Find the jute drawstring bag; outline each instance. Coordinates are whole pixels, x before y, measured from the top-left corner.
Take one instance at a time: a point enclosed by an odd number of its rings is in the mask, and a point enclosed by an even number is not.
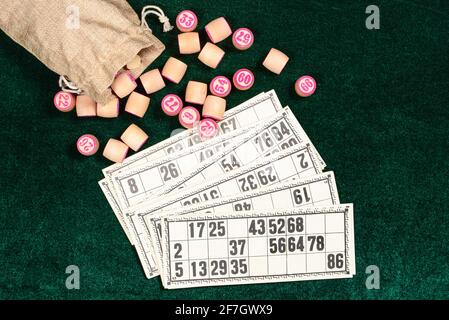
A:
[[[161,54],[165,47],[151,32],[147,26],[146,22],[141,23],[140,19],[128,3],[124,0],[0,0],[0,27],[4,32],[34,55],[50,69],[70,80],[68,87],[76,90],[80,89],[99,103],[108,103],[114,96],[109,88],[117,72],[138,54],[142,57],[142,64],[139,70],[133,70],[134,74],[140,74]],[[167,17],[161,15],[159,20],[169,25]]]

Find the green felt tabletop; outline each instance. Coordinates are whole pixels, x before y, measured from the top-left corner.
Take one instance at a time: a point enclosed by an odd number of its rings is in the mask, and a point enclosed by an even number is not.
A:
[[[179,85],[170,84],[152,97],[151,108],[142,121],[124,113],[117,119],[77,119],[74,113],[64,114],[57,111],[51,102],[57,89],[57,76],[4,34],[0,32],[0,189],[0,299],[362,299],[449,298],[449,192],[448,164],[449,146],[449,36],[449,1],[375,1],[380,9],[380,31],[365,28],[366,8],[372,1],[270,1],[264,0],[156,1],[172,20],[180,10],[190,8],[198,14],[201,29],[209,21],[219,16],[226,16],[232,26],[247,26],[255,32],[255,45],[246,53],[233,49],[229,39],[219,45],[228,52],[219,68],[213,71],[200,64],[195,55],[183,58],[189,65],[188,73]],[[275,89],[283,105],[289,105],[336,177],[341,202],[354,202],[357,275],[351,279],[177,290],[164,290],[158,278],[146,281],[135,252],[128,242],[96,182],[102,178],[101,169],[110,164],[100,153],[90,159],[77,154],[75,141],[83,133],[96,134],[103,146],[109,137],[118,137],[132,121],[150,133],[149,146],[169,137],[171,131],[179,127],[177,120],[163,115],[159,105],[161,98],[168,93],[183,94],[188,79],[208,82],[214,75],[229,75],[242,66],[255,71],[256,85],[247,92],[234,91],[228,99],[228,105],[232,107],[263,91]],[[284,51],[292,59],[279,77],[263,69],[261,63],[271,46]],[[151,66],[160,68],[170,55],[177,55],[176,30],[164,35],[157,20],[152,17],[149,22],[155,33],[168,48]],[[294,94],[293,82],[303,74],[313,75],[319,84],[314,96],[303,99]],[[78,265],[81,273],[81,290],[67,290],[65,268],[69,265]],[[367,290],[365,269],[370,265],[379,266],[381,278],[379,290]],[[148,1],[133,0],[129,3],[139,12]]]

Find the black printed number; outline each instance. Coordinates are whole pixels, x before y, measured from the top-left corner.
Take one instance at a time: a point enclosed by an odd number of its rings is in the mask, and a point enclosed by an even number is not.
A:
[[[191,264],[191,269],[193,277],[197,277],[197,273],[198,275],[203,277],[207,275],[207,265],[206,261],[201,261],[197,262],[193,261]]]
[[[238,181],[240,185],[241,190],[245,192],[248,191],[257,189],[258,187],[255,176],[252,174],[250,174],[245,177],[238,179]]]
[[[192,222],[190,223],[189,224],[190,238],[202,238],[204,234],[205,222],[197,222],[196,224],[193,222]]]
[[[308,235],[307,240],[310,246],[309,248],[309,252],[316,251],[323,251],[324,247],[324,237],[322,236],[309,236]]]
[[[281,234],[285,233],[285,222],[284,218],[279,218],[281,219],[269,219],[268,221],[269,233],[272,234]]]
[[[246,274],[248,270],[248,265],[247,267],[246,259],[232,259],[234,260],[230,260],[231,269],[230,270],[231,274],[235,275],[240,273],[241,274]]]
[[[258,177],[261,184],[263,185],[267,185],[276,181],[276,176],[274,175],[272,175],[273,169],[272,167],[268,167],[263,170],[257,172]]]
[[[249,231],[252,235],[264,235],[265,233],[265,220],[263,219],[258,219],[256,220],[252,220],[250,224]]]
[[[327,259],[328,269],[336,269],[334,268],[340,269],[343,267],[344,263],[344,257],[342,253],[337,253],[339,254],[328,254],[328,255]]]
[[[234,256],[237,255],[243,255],[244,253],[246,241],[247,240],[241,239],[237,240],[230,240],[229,242],[230,250],[229,254]]]
[[[305,154],[303,153],[299,154],[298,153],[298,157],[300,160],[300,164],[301,168],[305,169],[308,168],[309,164],[308,163],[305,159]]]
[[[303,218],[301,217],[289,217],[287,220],[287,229],[289,233],[299,233],[304,231],[304,225]]]
[[[175,265],[175,276],[178,277],[182,277],[184,273],[183,270],[182,266],[182,262],[176,262]]]
[[[174,163],[171,163],[166,166],[162,166],[160,167],[160,171],[163,177],[164,182],[165,181],[168,181],[172,179],[177,178],[179,175],[179,173]]]
[[[270,238],[269,241],[270,253],[274,254],[277,253],[285,253],[286,251],[286,238]]]
[[[209,237],[220,237],[225,236],[226,232],[225,231],[225,222],[223,221],[217,221],[219,222],[211,221],[213,222],[209,222]]]
[[[175,243],[174,246],[174,250],[176,251],[174,255],[174,258],[177,259],[181,259],[182,257],[181,253],[182,249],[182,247],[181,243]]]
[[[230,163],[228,162],[226,158],[221,161],[221,164],[226,173],[227,172],[228,172],[240,167],[240,165],[236,158],[232,153],[230,156],[231,160]]]
[[[298,142],[295,138],[291,138],[287,141],[282,143],[281,145],[281,149],[284,150],[290,148],[288,147],[292,147],[298,144]]]
[[[294,200],[297,205],[300,205],[304,203],[304,202],[307,203],[311,201],[311,199],[309,195],[306,187],[303,187],[301,191],[301,189],[297,189],[293,190],[293,194]]]
[[[220,124],[221,129],[223,133],[226,133],[237,129],[236,123],[236,119],[235,118],[231,118],[227,121],[222,121]]]
[[[215,276],[222,275],[226,275],[227,273],[227,261],[225,260],[212,260],[211,263],[211,275]]]
[[[136,182],[134,178],[133,178],[126,180],[128,181],[129,189],[130,187],[130,192],[134,194],[138,192],[138,188],[136,184]]]
[[[246,202],[242,202],[244,203],[238,203],[234,204],[234,210],[237,211],[247,211],[251,210],[251,204]]]

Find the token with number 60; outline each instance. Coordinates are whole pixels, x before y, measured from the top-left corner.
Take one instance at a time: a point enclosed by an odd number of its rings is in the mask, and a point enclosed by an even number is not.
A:
[[[234,74],[233,79],[234,86],[238,89],[243,91],[246,90],[250,89],[253,85],[255,81],[255,78],[253,73],[249,70],[245,68],[241,69],[240,69]]]

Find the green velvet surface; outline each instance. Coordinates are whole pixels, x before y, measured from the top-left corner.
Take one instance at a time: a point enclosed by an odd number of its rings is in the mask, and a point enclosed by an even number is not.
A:
[[[230,38],[220,45],[228,52],[219,68],[212,71],[198,62],[195,55],[183,58],[190,65],[187,75],[179,85],[169,84],[164,90],[153,95],[150,109],[144,119],[138,120],[126,114],[117,119],[77,119],[74,113],[62,114],[51,105],[58,77],[4,34],[0,32],[0,189],[0,299],[342,299],[449,298],[448,232],[449,220],[448,167],[449,141],[449,60],[449,3],[445,1],[375,1],[380,8],[381,30],[367,30],[365,9],[373,1],[268,1],[264,0],[158,1],[154,3],[161,5],[172,20],[181,9],[190,8],[198,14],[201,28],[213,18],[225,15],[233,27],[246,26],[255,31],[255,45],[246,53],[233,50]],[[101,169],[110,164],[99,154],[87,159],[78,154],[75,147],[76,139],[83,133],[96,134],[103,146],[109,137],[117,137],[133,121],[150,134],[149,146],[169,137],[171,131],[179,127],[177,120],[163,115],[159,105],[161,98],[169,92],[182,94],[189,79],[207,81],[220,74],[231,76],[240,66],[254,69],[256,85],[248,92],[233,92],[228,100],[228,106],[234,106],[263,91],[275,89],[283,105],[289,105],[328,164],[328,170],[335,170],[341,202],[354,202],[357,275],[352,279],[192,289],[170,291],[162,289],[159,279],[146,280],[137,258],[97,184],[102,177]],[[270,47],[280,48],[292,58],[281,76],[273,75],[260,66]],[[177,53],[176,31],[164,35],[155,17],[149,20],[155,33],[168,47],[152,66],[161,68],[168,57]],[[303,73],[316,77],[319,86],[314,96],[304,99],[294,94],[293,83]],[[81,267],[81,289],[69,291],[65,286],[65,268],[72,264]],[[379,290],[367,290],[365,268],[370,265],[378,265],[381,275]],[[130,4],[138,11],[147,1],[131,0]]]

